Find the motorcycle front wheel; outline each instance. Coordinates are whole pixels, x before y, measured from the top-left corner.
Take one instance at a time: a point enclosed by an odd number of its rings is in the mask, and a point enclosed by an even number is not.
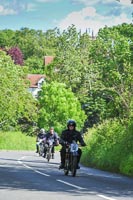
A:
[[[69,160],[67,160],[65,161],[64,174],[67,175],[68,175],[69,171]]]
[[[50,161],[51,157],[51,148],[48,148],[47,151],[47,158],[46,156],[48,163]]]
[[[73,156],[71,162],[71,172],[73,177],[77,176],[76,175],[77,169],[77,156]]]

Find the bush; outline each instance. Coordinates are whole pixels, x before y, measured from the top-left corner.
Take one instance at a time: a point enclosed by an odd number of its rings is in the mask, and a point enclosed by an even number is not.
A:
[[[133,143],[133,140],[132,129],[133,124],[130,120],[128,123],[122,124],[117,120],[114,119],[113,121],[106,121],[102,124],[88,131],[85,135],[85,139],[87,143],[87,148],[83,151],[83,155],[81,160],[85,165],[94,167],[109,171],[122,173],[126,175],[131,175],[132,173],[132,164],[133,164],[131,155]]]
[[[133,176],[133,155],[130,155],[124,159],[120,164],[120,172],[124,174],[129,176]]]

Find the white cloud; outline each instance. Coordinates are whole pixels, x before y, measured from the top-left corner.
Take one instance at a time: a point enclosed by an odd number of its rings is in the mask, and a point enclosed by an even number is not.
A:
[[[83,32],[88,28],[95,29],[95,32],[97,32],[99,28],[98,24],[97,23],[93,18],[97,17],[96,11],[95,8],[91,7],[87,7],[81,10],[82,11],[74,12],[70,13],[67,17],[60,22],[59,27],[61,30],[65,30],[66,28],[72,24],[73,24],[78,28],[76,29],[81,29],[82,33]],[[100,25],[101,27],[101,23],[99,20]]]
[[[131,5],[131,0],[71,0],[76,3],[80,3],[86,6],[90,6],[100,3],[105,4],[117,2],[118,3],[126,5]]]
[[[26,11],[32,11],[36,10],[36,5],[31,3],[30,3],[26,5]]]
[[[8,8],[4,8],[4,6],[0,5],[0,15],[12,15],[17,14],[15,13],[17,12],[12,9]]]
[[[103,15],[99,15],[94,7],[87,7],[79,11],[70,13],[66,18],[61,21],[60,22],[58,26],[61,30],[65,30],[67,28],[71,25],[74,24],[78,30],[80,30],[85,33],[86,29],[93,31],[93,32],[95,35],[97,34],[99,29],[104,27],[106,26],[110,27],[111,26],[117,25],[123,23],[131,23],[130,19],[127,18],[126,14],[122,14],[118,16],[108,16],[104,17]]]
[[[93,17],[96,16],[96,9],[92,7],[87,7],[85,8],[80,11],[79,10],[79,15],[82,15],[84,17],[88,17],[89,16]]]
[[[121,15],[115,18],[112,22],[112,23],[109,24],[115,25],[123,23],[131,23],[131,21],[128,17],[127,19],[127,15],[123,13]]]
[[[36,2],[46,3],[57,2],[59,0],[36,0]]]

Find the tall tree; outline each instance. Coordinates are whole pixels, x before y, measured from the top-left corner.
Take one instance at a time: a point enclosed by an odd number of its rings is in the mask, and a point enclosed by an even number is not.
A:
[[[66,125],[66,121],[71,118],[76,120],[78,128],[82,129],[84,124],[85,119],[86,117],[84,112],[81,108],[80,102],[78,100],[74,95],[71,89],[67,89],[65,84],[61,83],[53,82],[49,83],[51,84],[45,83],[43,86],[39,96],[39,126],[47,128],[52,125],[53,126],[55,126],[56,130],[60,132]]]
[[[29,121],[34,121],[37,119],[36,110],[36,102],[28,91],[27,88],[28,88],[28,84],[26,84],[25,75],[22,68],[19,66],[14,64],[14,63],[9,55],[7,56],[5,52],[4,51],[0,51],[0,89],[1,93],[0,98],[0,126],[4,127],[15,126],[20,118],[24,118],[28,120]]]

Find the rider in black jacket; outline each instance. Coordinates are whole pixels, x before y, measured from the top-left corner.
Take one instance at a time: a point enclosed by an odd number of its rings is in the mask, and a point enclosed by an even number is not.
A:
[[[60,139],[60,143],[62,146],[60,153],[61,158],[61,162],[60,169],[63,169],[64,168],[65,160],[65,142],[72,143],[73,140],[75,140],[75,141],[80,143],[82,147],[83,146],[87,146],[86,145],[82,137],[80,132],[76,130],[76,122],[73,120],[69,120],[67,123],[67,129],[63,131],[62,132]],[[81,168],[79,167],[79,163],[81,156],[82,152],[80,148],[78,150],[78,162],[77,169]]]

